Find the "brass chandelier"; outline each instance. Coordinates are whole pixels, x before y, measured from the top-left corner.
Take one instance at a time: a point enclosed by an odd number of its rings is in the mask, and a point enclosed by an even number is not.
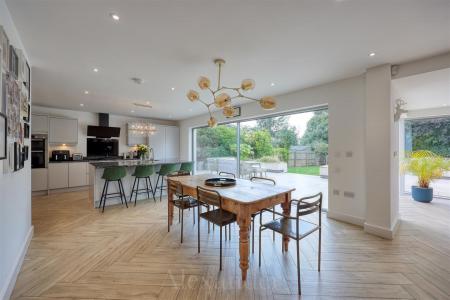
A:
[[[217,120],[212,116],[211,107],[214,104],[217,108],[221,108],[224,116],[231,117],[234,115],[234,109],[232,104],[232,100],[238,98],[244,98],[258,102],[263,109],[268,110],[274,109],[276,105],[276,99],[270,96],[266,96],[259,99],[250,97],[243,95],[243,92],[253,90],[255,87],[255,81],[252,79],[245,79],[241,81],[241,86],[236,88],[232,87],[228,87],[221,85],[221,69],[223,64],[225,64],[225,60],[221,59],[215,59],[214,62],[218,67],[218,78],[217,89],[213,90],[211,87],[211,82],[209,78],[202,76],[198,79],[198,85],[201,90],[209,90],[213,97],[213,102],[208,103],[200,98],[200,94],[194,90],[189,90],[186,97],[192,102],[198,101],[205,105],[208,110],[210,117],[208,121],[209,127],[215,127],[217,124]],[[232,97],[226,92],[233,92]]]

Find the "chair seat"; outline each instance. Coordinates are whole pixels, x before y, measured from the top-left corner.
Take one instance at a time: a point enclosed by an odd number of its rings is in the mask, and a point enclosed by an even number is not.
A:
[[[288,218],[280,218],[261,225],[261,227],[265,227],[272,230],[280,233],[284,235],[287,235],[295,240],[297,238],[296,227],[296,221]],[[299,237],[300,239],[306,236],[319,229],[317,225],[300,219],[299,224]]]
[[[236,221],[236,215],[233,213],[223,210],[222,211],[222,218],[220,214],[220,209],[216,209],[208,212],[201,213],[200,216],[201,217],[216,225],[223,226],[230,224]]]
[[[184,196],[179,199],[173,200],[174,206],[178,207],[182,209],[186,209],[194,207],[197,207],[199,204],[197,200],[189,196]]]

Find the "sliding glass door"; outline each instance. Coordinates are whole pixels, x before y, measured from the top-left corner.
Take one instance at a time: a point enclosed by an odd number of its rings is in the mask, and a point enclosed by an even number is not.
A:
[[[200,174],[204,173],[217,174],[222,171],[232,173],[241,178],[248,179],[255,176],[274,178],[278,184],[296,187],[293,197],[298,198],[321,192],[324,194],[324,208],[327,209],[328,189],[328,109],[316,110],[318,111],[303,112],[236,122],[219,125],[214,128],[205,127],[193,129],[193,156],[195,163],[195,173]]]
[[[207,127],[197,128],[193,130],[193,151],[195,166],[195,174],[212,173],[217,174],[221,171],[236,174],[238,173],[237,166],[237,123],[228,123],[230,124],[219,125],[214,128]]]

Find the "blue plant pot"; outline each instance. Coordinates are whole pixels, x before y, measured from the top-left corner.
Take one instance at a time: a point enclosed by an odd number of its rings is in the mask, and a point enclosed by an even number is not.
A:
[[[417,186],[412,186],[412,196],[415,201],[427,203],[431,202],[433,198],[433,189],[431,188],[424,188]]]

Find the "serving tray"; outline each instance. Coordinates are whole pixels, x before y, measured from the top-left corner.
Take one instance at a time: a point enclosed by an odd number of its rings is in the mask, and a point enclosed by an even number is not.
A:
[[[226,178],[220,177],[222,178],[214,178],[206,179],[205,181],[205,185],[210,186],[219,187],[223,187],[232,186],[236,185],[236,180],[231,178]]]

